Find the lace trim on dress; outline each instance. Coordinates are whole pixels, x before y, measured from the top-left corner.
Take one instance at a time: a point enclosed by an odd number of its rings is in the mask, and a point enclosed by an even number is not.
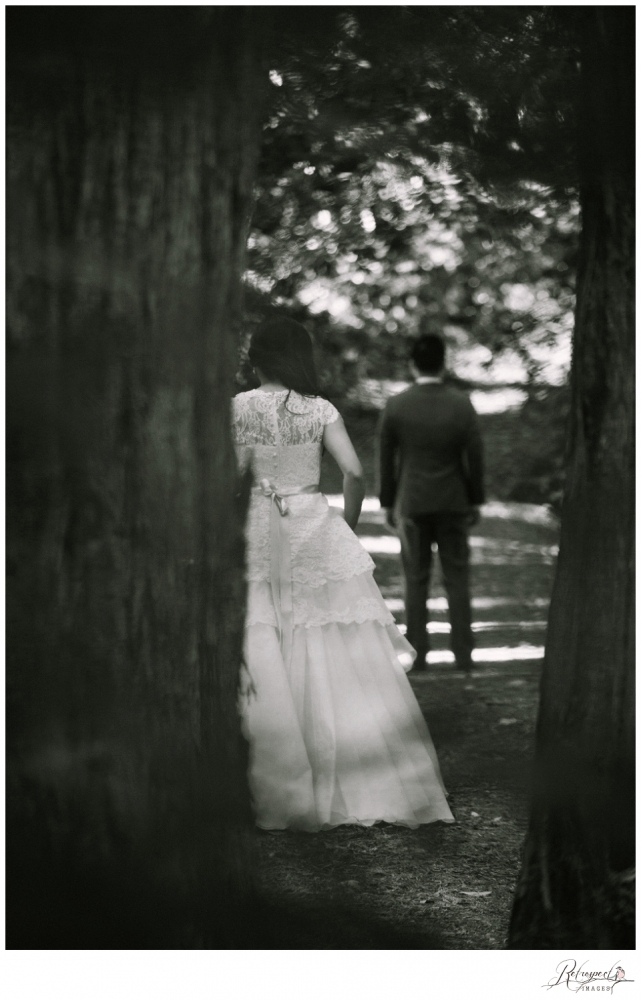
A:
[[[322,565],[324,558],[319,569],[312,564],[294,566],[292,570],[292,578],[295,583],[316,588],[328,583],[345,581],[364,572],[373,572],[375,565],[368,553],[361,547],[350,547],[343,560],[339,560],[332,565]],[[268,546],[264,545],[265,551],[259,565],[257,558],[246,574],[246,581],[251,582],[266,582],[270,580],[270,567]]]
[[[301,567],[292,574],[292,578],[295,583],[313,588],[318,588],[326,584],[345,581],[357,574],[372,569],[368,565],[351,568],[342,575],[326,570],[322,572],[315,572],[309,569]],[[246,574],[246,582],[251,583],[261,583],[270,581],[270,572],[257,569]]]
[[[359,598],[354,604],[340,609],[322,609],[310,601],[296,601],[293,615],[294,627],[323,627],[330,624],[362,624],[367,621],[376,621],[384,627],[394,623],[394,618],[387,608],[374,598]],[[246,620],[246,626],[261,624],[277,627],[277,622],[271,601],[263,600],[251,603]]]
[[[311,602],[300,602],[296,610],[302,620],[294,623],[309,627],[321,627],[331,623],[354,624],[362,624],[367,621],[376,621],[383,625],[394,624],[394,619],[388,609],[372,598],[360,598],[354,605],[340,610],[334,609],[324,612]]]

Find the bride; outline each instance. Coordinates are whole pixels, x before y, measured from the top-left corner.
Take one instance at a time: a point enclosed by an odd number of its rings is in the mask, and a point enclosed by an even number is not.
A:
[[[259,828],[323,831],[342,824],[372,825],[380,820],[411,827],[436,821],[452,822],[431,737],[405,674],[416,654],[397,628],[373,578],[374,564],[354,534],[363,498],[362,469],[337,409],[319,393],[310,335],[299,323],[283,318],[263,323],[253,336],[248,356],[262,385],[233,399],[233,431],[240,467],[252,466],[254,481],[247,526],[248,604],[245,639],[245,661],[250,680],[241,698],[242,727],[250,747],[249,782]],[[334,457],[344,476],[344,515],[330,506],[318,487],[323,447]]]

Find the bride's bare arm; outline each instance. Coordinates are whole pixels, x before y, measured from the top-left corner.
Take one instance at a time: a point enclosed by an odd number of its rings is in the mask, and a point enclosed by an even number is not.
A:
[[[363,469],[346,430],[342,419],[339,415],[337,420],[325,426],[323,437],[324,446],[336,461],[343,474],[344,510],[345,520],[353,531],[358,521],[364,496]]]

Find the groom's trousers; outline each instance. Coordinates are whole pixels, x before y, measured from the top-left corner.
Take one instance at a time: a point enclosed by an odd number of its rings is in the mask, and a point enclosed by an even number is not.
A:
[[[405,599],[408,640],[417,652],[416,668],[422,669],[429,647],[427,628],[427,602],[432,563],[432,543],[437,545],[448,600],[451,629],[451,646],[458,668],[466,670],[472,669],[471,653],[473,646],[469,586],[469,552],[467,532],[467,516],[466,512],[440,511],[399,518],[399,532],[401,543],[401,555],[405,578]]]

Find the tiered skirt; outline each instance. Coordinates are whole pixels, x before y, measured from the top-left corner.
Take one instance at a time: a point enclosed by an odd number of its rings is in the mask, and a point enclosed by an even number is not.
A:
[[[318,587],[295,586],[295,608],[308,607],[307,623],[294,622],[291,653],[285,662],[271,602],[270,582],[250,582],[245,647],[246,668],[241,703],[242,726],[250,747],[249,780],[258,827],[269,830],[290,828],[312,832],[347,824],[369,826],[380,821],[413,827],[437,821],[452,822],[433,741],[406,675],[415,653],[393,622],[370,571],[339,581],[327,581]]]

